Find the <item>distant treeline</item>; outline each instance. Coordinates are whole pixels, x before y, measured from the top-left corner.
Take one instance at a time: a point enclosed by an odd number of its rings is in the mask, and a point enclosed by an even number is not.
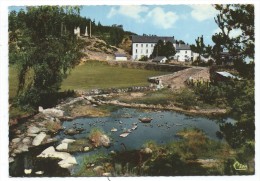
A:
[[[132,35],[136,35],[135,33],[127,31],[124,31],[123,26],[124,25],[120,25],[114,24],[110,26],[103,26],[100,22],[96,23],[95,21],[85,17],[80,17],[79,24],[81,34],[85,34],[86,27],[87,25],[88,33],[89,35],[90,31],[90,20],[91,22],[91,34],[103,40],[107,43],[111,45],[117,46],[122,42],[123,38]]]

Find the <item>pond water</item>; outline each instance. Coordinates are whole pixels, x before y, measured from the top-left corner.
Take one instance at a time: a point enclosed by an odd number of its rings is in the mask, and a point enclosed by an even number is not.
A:
[[[64,127],[69,128],[75,127],[79,128],[84,128],[84,131],[79,134],[72,136],[65,135],[63,131],[56,137],[59,139],[69,138],[73,139],[86,138],[89,134],[92,128],[98,128],[105,132],[112,140],[112,145],[109,149],[103,148],[87,153],[77,153],[73,155],[76,157],[78,163],[82,162],[84,157],[88,155],[94,154],[97,152],[107,153],[111,151],[119,151],[123,150],[122,143],[124,144],[127,150],[139,149],[147,142],[151,140],[155,141],[158,144],[163,144],[171,142],[180,139],[176,134],[177,132],[186,128],[197,128],[203,130],[210,139],[218,140],[220,139],[216,136],[216,132],[219,131],[219,122],[234,122],[234,120],[228,118],[223,120],[212,119],[201,117],[188,116],[183,114],[170,111],[147,111],[135,109],[127,108],[122,108],[112,112],[111,117],[97,118],[82,118],[76,119],[72,121],[65,121],[63,124]],[[133,125],[137,125],[137,129],[134,130],[125,138],[118,136],[128,129],[132,129]],[[139,121],[139,118],[143,118],[148,117],[154,119],[149,123],[143,123]],[[111,132],[111,128],[116,128],[118,132]],[[77,168],[71,171],[76,172]]]
[[[99,128],[112,139],[112,144],[110,148],[102,148],[94,150],[90,152],[78,153],[73,154],[76,158],[79,166],[85,156],[97,153],[97,152],[108,153],[113,150],[114,151],[122,151],[122,143],[124,144],[127,150],[139,149],[148,141],[152,140],[159,144],[163,144],[171,142],[180,139],[176,135],[177,132],[185,128],[197,128],[203,130],[207,136],[211,139],[218,140],[216,133],[219,129],[219,123],[228,122],[235,122],[231,119],[222,119],[220,120],[201,117],[188,116],[183,114],[170,111],[149,111],[127,108],[121,108],[113,111],[109,117],[97,118],[80,118],[70,121],[63,121],[63,127],[70,128],[76,127],[85,129],[81,133],[73,136],[65,135],[63,130],[55,137],[59,140],[63,140],[65,138],[78,139],[83,138],[87,138],[92,128]],[[127,137],[123,138],[118,135],[122,134],[126,129],[131,129],[133,125],[137,125],[137,129],[133,130]],[[148,117],[154,119],[149,123],[143,123],[138,120],[144,117]],[[74,173],[80,168],[76,166],[75,168],[71,170],[71,173]],[[118,132],[111,132],[111,128],[116,128]],[[22,156],[30,155],[29,152]]]

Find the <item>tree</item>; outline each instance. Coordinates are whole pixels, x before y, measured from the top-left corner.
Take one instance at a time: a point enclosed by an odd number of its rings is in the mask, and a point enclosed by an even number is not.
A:
[[[174,47],[172,43],[168,41],[168,42],[165,43],[161,40],[160,39],[154,47],[153,51],[151,55],[151,57],[161,56],[165,56],[169,59],[170,56],[174,56],[176,52]]]
[[[79,63],[80,58],[82,54],[80,51],[84,43],[75,37],[74,32],[74,28],[77,24],[79,16],[79,9],[76,7],[41,6],[40,6],[38,7],[28,7],[26,12],[23,17],[19,19],[17,15],[16,20],[24,27],[10,27],[10,33],[19,32],[16,40],[10,43],[17,44],[9,50],[10,61],[16,63],[18,68],[18,80],[19,82],[17,96],[17,103],[25,108],[28,107],[36,107],[43,103],[43,101],[49,101],[48,96],[57,93],[60,87],[62,81],[68,74],[70,69]],[[15,18],[12,13],[12,18]]]
[[[234,66],[240,74],[240,75],[250,79],[254,79],[254,62],[247,64],[244,60],[248,57],[254,59],[255,50],[254,49],[254,44],[255,40],[254,33],[254,5],[250,4],[229,4],[225,5],[215,5],[215,8],[220,12],[215,19],[215,21],[220,28],[221,32],[216,34],[212,36],[212,39],[215,44],[213,49],[215,56],[219,58],[219,55],[223,48],[227,49],[234,63]],[[235,32],[241,32],[236,36],[231,34]]]
[[[204,43],[203,34],[202,36],[197,38],[196,40],[195,38],[196,45],[192,45],[190,46],[192,51],[199,54],[198,61],[199,62],[201,62],[201,56],[209,57],[211,54],[211,47],[210,45],[206,46]]]
[[[254,58],[254,44],[255,40],[254,35],[254,5],[250,4],[228,4],[226,5],[215,5],[215,8],[220,12],[215,19],[215,21],[220,28],[221,32],[213,35],[212,39],[215,44],[216,48],[214,49],[220,49],[220,47],[226,48],[234,56],[241,55],[239,56]],[[242,32],[236,36],[231,34],[235,32]]]

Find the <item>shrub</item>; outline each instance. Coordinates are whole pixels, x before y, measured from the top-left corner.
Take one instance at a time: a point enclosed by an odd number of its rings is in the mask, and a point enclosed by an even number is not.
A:
[[[148,57],[146,56],[144,56],[140,58],[139,61],[148,61]]]
[[[176,101],[181,104],[181,105],[184,109],[188,109],[192,107],[193,106],[195,106],[197,101],[197,97],[192,90],[188,89],[185,89],[181,90],[181,91],[177,93],[176,97]]]

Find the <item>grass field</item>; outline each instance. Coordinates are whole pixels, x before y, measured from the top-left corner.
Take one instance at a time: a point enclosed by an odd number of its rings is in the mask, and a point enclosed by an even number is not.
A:
[[[165,74],[168,72],[153,71],[149,70],[135,69],[116,67],[111,66],[97,62],[88,62],[88,63],[76,67],[71,73],[68,78],[63,81],[61,89],[66,90],[71,89],[78,90],[76,89],[85,90],[97,88],[120,88],[134,86],[144,86],[149,84],[147,80],[148,76],[153,76]]]
[[[61,87],[61,91],[68,90],[87,90],[97,88],[120,88],[134,86],[143,86],[148,85],[147,79],[149,76],[153,76],[165,74],[168,72],[153,71],[149,70],[135,69],[116,67],[111,66],[98,62],[89,62],[82,65],[80,65],[73,69],[68,77],[63,82]],[[11,66],[9,69],[9,97],[12,98],[15,96],[17,89],[18,82],[17,79],[17,73],[15,67]]]

